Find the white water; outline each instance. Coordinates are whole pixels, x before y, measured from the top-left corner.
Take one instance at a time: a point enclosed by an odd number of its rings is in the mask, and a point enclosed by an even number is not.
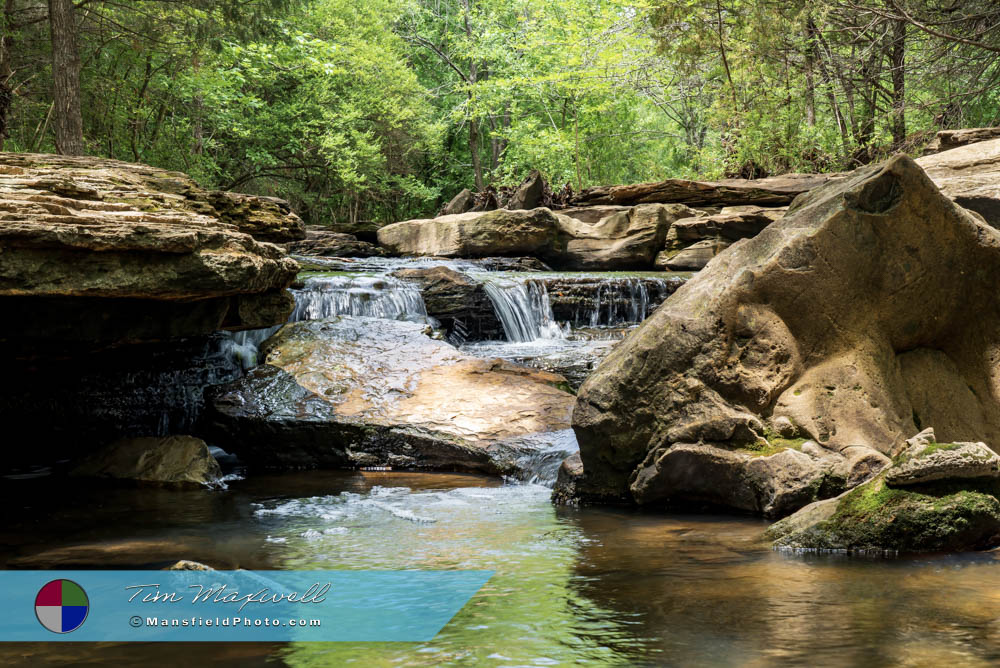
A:
[[[411,285],[389,276],[322,276],[307,279],[302,289],[292,290],[297,304],[289,321],[316,320],[338,315],[363,316],[391,319],[426,317],[427,313],[420,291]]]
[[[545,284],[538,281],[528,280],[521,281],[488,279],[484,281],[484,288],[502,325],[508,342],[523,343],[539,340],[566,339],[567,331],[555,321]]]
[[[650,297],[647,285],[652,281],[659,285],[665,286],[667,282],[661,279],[616,278],[614,279],[605,279],[599,284],[594,297],[593,306],[588,318],[590,327],[605,327],[639,323],[649,315]]]

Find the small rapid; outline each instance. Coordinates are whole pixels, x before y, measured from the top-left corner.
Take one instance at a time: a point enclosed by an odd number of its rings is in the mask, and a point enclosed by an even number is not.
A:
[[[508,341],[516,343],[524,343],[539,340],[566,339],[567,331],[555,321],[548,293],[544,283],[533,280],[524,281],[487,279],[484,283],[484,290],[491,301],[497,316],[501,323]]]

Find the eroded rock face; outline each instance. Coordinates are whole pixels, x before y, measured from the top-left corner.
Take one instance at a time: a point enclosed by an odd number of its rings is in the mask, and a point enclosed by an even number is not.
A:
[[[893,487],[910,486],[945,480],[958,481],[1000,478],[1000,457],[983,443],[937,443],[933,429],[928,429],[906,442],[908,446],[885,473],[886,484]]]
[[[851,458],[872,470],[870,453],[899,454],[906,438],[921,426],[934,426],[943,440],[1000,443],[1000,413],[995,378],[998,318],[996,286],[1000,280],[1000,234],[943,196],[913,160],[900,156],[802,196],[784,216],[753,238],[735,243],[689,281],[606,358],[581,388],[574,417],[585,474],[574,483],[581,497],[652,503],[681,493],[669,453],[681,444],[704,444],[727,452],[775,446],[777,428],[817,442],[824,452]]]
[[[945,194],[963,207],[979,213],[994,227],[1000,227],[1000,137],[967,145],[920,158],[916,161]]]
[[[569,216],[543,208],[528,210],[499,210],[442,216],[434,219],[412,220],[389,225],[379,230],[379,242],[391,252],[404,255],[474,258],[495,255],[534,255],[558,269],[650,269],[657,252],[663,247],[671,222],[694,213],[684,205],[644,205],[633,207],[599,207],[593,212],[574,208]]]
[[[305,239],[284,244],[288,253],[306,256],[323,257],[375,257],[384,256],[385,252],[373,244],[359,240],[356,236],[331,231],[325,227],[310,226],[306,231]]]
[[[342,317],[290,324],[266,344],[267,363],[216,394],[208,427],[224,445],[254,467],[277,468],[380,466],[507,473],[518,471],[518,458],[545,446],[537,436],[568,429],[573,402],[562,377],[496,360],[485,360],[467,355],[445,343],[428,338],[421,324],[378,319]]]
[[[71,342],[111,345],[201,335],[223,329],[235,330],[262,327],[283,322],[293,307],[286,289],[297,272],[297,264],[274,245],[259,242],[226,220],[244,220],[249,227],[262,225],[255,212],[284,205],[269,200],[256,203],[248,196],[205,193],[184,175],[141,166],[89,158],[0,153],[0,308],[15,316],[18,328],[6,328],[1,338],[31,346]],[[221,199],[233,204],[221,215],[210,202]]]
[[[165,437],[144,437],[119,440],[84,459],[71,473],[76,476],[133,480],[143,482],[178,484],[207,484],[215,482],[221,477],[221,469],[203,440],[190,436],[169,436]]]

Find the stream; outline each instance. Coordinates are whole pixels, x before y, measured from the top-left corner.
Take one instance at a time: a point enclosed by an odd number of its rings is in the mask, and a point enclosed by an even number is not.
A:
[[[0,488],[8,519],[0,529],[0,560],[5,568],[162,568],[184,558],[227,569],[490,569],[497,574],[430,643],[24,644],[0,646],[0,663],[34,667],[70,661],[76,665],[178,664],[190,661],[221,666],[552,666],[557,665],[822,666],[988,666],[1000,661],[1000,552],[878,560],[776,552],[760,539],[767,522],[755,518],[706,514],[657,514],[614,508],[552,506],[549,498],[559,461],[577,447],[571,431],[549,434],[551,446],[522,465],[521,481],[442,473],[327,471],[229,476],[225,489],[170,490],[121,486],[107,488],[56,476],[8,479]],[[447,263],[484,283],[508,340],[459,342],[463,350],[485,357],[499,357],[565,374],[576,385],[665,295],[669,283],[684,276],[487,271],[475,263]],[[403,265],[433,266],[434,261],[374,261],[311,275],[296,292],[295,321],[349,314],[430,322],[419,290],[387,274]],[[245,369],[257,364],[257,349],[274,329],[228,336],[222,351]],[[565,300],[575,285],[582,291],[571,304]]]

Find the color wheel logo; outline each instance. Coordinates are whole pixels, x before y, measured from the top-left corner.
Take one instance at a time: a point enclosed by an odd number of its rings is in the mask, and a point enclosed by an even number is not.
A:
[[[65,579],[57,579],[49,582],[42,587],[36,596],[35,605],[36,616],[43,627],[55,633],[69,633],[79,628],[84,623],[89,611],[89,600],[84,590],[75,582]]]

